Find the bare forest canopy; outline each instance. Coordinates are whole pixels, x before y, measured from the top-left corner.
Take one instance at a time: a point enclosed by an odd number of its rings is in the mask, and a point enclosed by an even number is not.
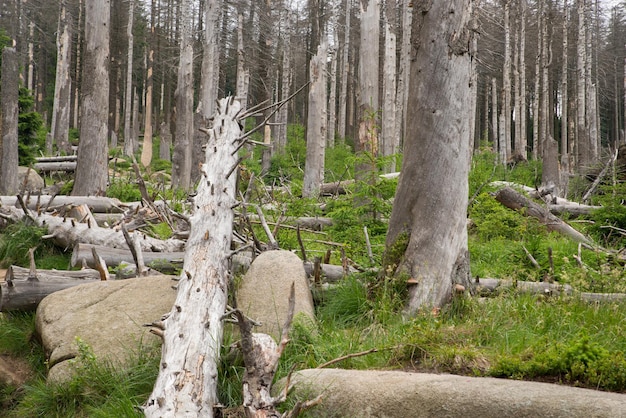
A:
[[[246,100],[248,106],[282,100],[310,81],[309,63],[321,44],[326,65],[326,131],[328,144],[347,139],[349,143],[357,134],[359,50],[373,45],[361,45],[360,4],[365,2],[350,0],[264,1],[242,0],[110,0],[110,29],[108,137],[134,139],[149,130],[150,136],[170,132],[177,137],[176,124],[182,111],[175,95],[180,80],[178,74],[183,38],[188,32],[193,50],[192,70],[193,109],[212,109],[215,98],[233,95]],[[624,140],[624,65],[626,37],[626,5],[620,1],[566,0],[473,1],[477,41],[473,53],[476,60],[476,115],[473,133],[475,148],[489,141],[504,158],[541,158],[554,138],[563,169],[573,171],[591,166],[601,159],[603,150]],[[34,93],[36,111],[46,116],[49,129],[58,130],[63,119],[55,118],[54,100],[67,100],[66,118],[70,128],[80,128],[79,102],[84,86],[95,78],[85,70],[87,0],[47,1],[9,0],[0,12],[0,29],[16,42],[22,83]],[[379,70],[381,92],[374,107],[381,127],[378,153],[390,155],[402,150],[408,77],[410,16],[414,3],[408,0],[381,0]],[[272,117],[271,137],[275,144],[269,154],[281,151],[286,137],[285,123],[307,123],[309,99],[303,92]],[[214,96],[210,103],[201,99],[204,72],[211,71]],[[66,147],[68,130],[51,132],[59,148]],[[67,76],[66,91],[59,89],[59,70]],[[211,29],[213,44],[207,51],[206,34]],[[215,64],[209,71],[203,61],[208,57]]]

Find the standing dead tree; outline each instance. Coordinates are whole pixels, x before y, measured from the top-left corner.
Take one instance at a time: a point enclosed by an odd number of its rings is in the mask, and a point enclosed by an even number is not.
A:
[[[207,131],[209,135],[202,172],[203,177],[200,181],[195,199],[194,212],[190,219],[191,228],[184,259],[183,271],[179,281],[176,301],[171,311],[160,321],[154,323],[152,332],[163,337],[162,354],[159,373],[153,391],[144,408],[146,417],[214,417],[213,409],[217,402],[217,365],[223,330],[222,318],[226,308],[229,276],[228,261],[231,254],[232,229],[234,214],[232,209],[236,202],[236,185],[237,149],[243,139],[238,119],[241,108],[239,102],[223,98],[219,103],[212,130]]]

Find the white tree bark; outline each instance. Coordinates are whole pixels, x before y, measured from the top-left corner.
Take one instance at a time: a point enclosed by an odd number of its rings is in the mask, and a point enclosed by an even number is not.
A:
[[[81,79],[82,71],[81,55],[82,47],[82,40],[83,6],[83,0],[78,0],[78,21],[77,26],[76,55],[75,75],[74,98],[74,103],[72,127],[78,130],[79,126],[79,107],[80,99],[79,80]]]
[[[586,40],[586,0],[577,0],[578,24],[577,57],[577,101],[576,105],[577,113],[576,146],[576,150],[577,164],[579,168],[588,168],[590,161],[590,156],[588,128],[586,110],[587,110],[586,95],[587,88],[586,84],[587,80],[586,75],[586,49],[587,45]]]
[[[290,33],[291,27],[291,16],[288,11],[285,19],[286,23],[283,38],[282,36],[283,44],[282,75],[281,78],[281,93],[280,95],[281,101],[286,100],[290,94],[291,80],[292,76],[291,61],[291,37]],[[285,149],[287,142],[287,132],[288,114],[289,106],[284,105],[278,110],[277,117],[276,142],[277,148],[277,152],[281,152]]]
[[[153,75],[154,69],[154,46],[156,42],[155,22],[156,6],[156,0],[151,0],[150,35],[148,56],[146,74],[145,117],[144,133],[141,156],[141,164],[145,167],[149,166],[152,160],[153,153],[152,149],[153,141],[153,118],[152,113],[153,109],[153,93],[154,79]]]
[[[382,79],[383,81],[382,126],[381,133],[382,151],[382,155],[386,157],[392,156],[398,151],[399,143],[398,132],[396,132],[396,121],[397,117],[396,100],[396,75],[397,71],[396,64],[396,49],[395,18],[389,15],[395,12],[393,8],[386,8],[384,28],[385,32],[385,50]],[[385,172],[395,172],[395,159],[384,167]]]
[[[560,108],[561,112],[561,147],[562,161],[566,162],[564,169],[569,172],[569,153],[570,147],[568,135],[568,105],[569,101],[568,82],[568,40],[569,18],[569,13],[568,0],[563,0],[563,13],[564,17],[563,24],[562,65],[561,82],[561,104]]]
[[[303,197],[314,197],[319,194],[319,190],[324,178],[324,162],[327,124],[326,73],[327,51],[327,44],[325,40],[318,46],[317,54],[310,59],[310,79],[308,109],[307,136],[307,146],[304,176],[302,193]]]
[[[510,157],[511,139],[511,119],[512,115],[511,108],[512,91],[511,82],[511,68],[512,64],[511,59],[510,9],[510,0],[505,0],[504,11],[504,55],[503,78],[502,112],[504,124],[502,127],[504,142],[501,146],[501,154],[505,163]]]
[[[250,77],[249,70],[246,68],[245,63],[243,31],[243,14],[239,13],[238,17],[237,38],[238,41],[237,46],[237,81],[236,92],[237,98],[240,102],[243,110],[247,109],[247,101],[249,82]]]
[[[106,191],[108,174],[108,125],[109,95],[109,39],[110,17],[110,0],[85,0],[85,40],[84,73],[90,76],[82,81],[81,127],[76,174],[72,195],[104,195]]]
[[[212,117],[215,111],[215,104],[218,94],[219,68],[219,47],[218,43],[219,37],[219,17],[221,12],[222,0],[207,0],[205,7],[205,19],[204,32],[202,40],[203,54],[201,73],[200,101],[198,111],[201,115],[205,123]]]
[[[60,12],[58,21],[57,38],[57,58],[54,97],[51,128],[51,135],[60,151],[65,154],[70,153],[70,146],[68,138],[69,131],[70,113],[71,80],[69,74],[71,58],[71,35],[70,31],[71,23],[71,16],[67,12],[66,5],[66,1],[62,1],[60,5]],[[52,143],[46,143],[46,154],[51,155],[53,151]]]
[[[411,69],[410,108],[412,113],[407,122],[407,138],[404,149],[404,162],[390,220],[386,243],[387,251],[383,264],[383,270],[390,267],[397,277],[410,278],[419,283],[409,287],[408,313],[414,313],[421,308],[437,308],[448,302],[452,296],[454,284],[462,284],[467,290],[470,285],[467,227],[468,174],[470,166],[471,150],[470,140],[475,94],[469,86],[473,69],[469,48],[471,44],[471,0],[439,0],[432,2],[414,3],[413,22],[414,60]]]
[[[234,218],[232,207],[236,201],[236,175],[233,169],[237,163],[236,149],[241,131],[236,116],[241,107],[237,101],[222,98],[218,107],[214,125],[206,148],[205,163],[202,168],[203,177],[199,184],[195,201],[196,210],[190,219],[191,229],[174,307],[163,321],[157,332],[163,335],[163,346],[159,373],[153,391],[144,407],[146,417],[214,417],[213,407],[217,404],[217,369],[223,329],[222,317],[226,307],[229,276],[228,261],[231,251],[232,226]]]
[[[352,0],[345,0],[345,20],[344,37],[342,45],[342,55],[340,91],[338,104],[339,108],[338,110],[337,135],[343,141],[346,134],[346,123],[347,101],[348,75],[350,71],[349,55],[350,41],[350,25],[352,4]]]
[[[491,86],[491,126],[493,138],[494,146],[497,147],[500,141],[499,130],[498,104],[498,96],[497,79],[493,76]]]
[[[411,35],[412,9],[412,0],[400,0],[402,4],[402,40],[399,65],[400,65],[397,83],[397,98],[396,135],[398,139],[399,148],[405,136],[405,132],[409,83],[409,79],[411,58],[411,45],[410,41]]]
[[[334,147],[335,143],[336,127],[337,120],[336,111],[337,102],[336,104],[337,80],[337,64],[338,58],[337,53],[337,49],[333,47],[329,52],[331,62],[329,78],[330,76],[330,93],[328,99],[328,115],[327,138],[327,143],[328,147]],[[334,38],[336,41],[336,30],[333,29],[335,35]]]
[[[124,111],[124,155],[128,156],[132,156],[136,148],[135,140],[136,141],[132,127],[133,80],[133,58],[134,42],[133,33],[134,9],[134,0],[128,0],[128,5],[129,9],[128,14],[127,32],[128,44],[127,58]]]

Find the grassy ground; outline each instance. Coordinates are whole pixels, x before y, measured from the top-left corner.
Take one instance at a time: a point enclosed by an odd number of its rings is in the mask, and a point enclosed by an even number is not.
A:
[[[278,377],[286,376],[289,370],[315,367],[351,353],[362,353],[336,363],[332,367],[417,370],[545,381],[626,393],[626,303],[593,304],[582,302],[575,297],[552,297],[506,293],[489,298],[458,298],[442,311],[421,313],[409,320],[401,315],[404,289],[392,280],[378,282],[372,274],[360,274],[345,279],[337,288],[318,295],[316,333],[305,323],[295,323],[290,342],[279,366]],[[470,246],[472,270],[474,276],[537,281],[547,279],[570,284],[580,291],[610,292],[626,291],[623,265],[601,251],[582,250],[583,268],[573,257],[578,254],[577,245],[560,236],[548,233],[535,221],[502,207],[491,197],[488,183],[493,180],[509,180],[533,186],[541,175],[539,164],[523,163],[511,170],[493,164],[493,155],[486,152],[475,157],[470,184]],[[0,353],[26,358],[35,372],[28,384],[22,388],[0,387],[0,417],[122,417],[143,416],[138,408],[150,393],[158,368],[159,349],[138,347],[132,354],[134,367],[127,369],[100,363],[85,346],[75,366],[81,370],[75,380],[62,385],[47,385],[44,380],[46,368],[42,351],[34,336],[33,316],[29,314],[2,314],[0,318]],[[330,247],[332,260],[337,262],[343,249],[348,257],[361,266],[370,267],[380,263],[384,247],[385,223],[395,185],[394,181],[381,183],[366,192],[376,208],[375,214],[356,213],[352,204],[353,195],[327,200],[325,212],[321,211],[318,200],[295,199],[286,194],[270,196],[259,188],[253,197],[257,201],[273,200],[277,211],[266,216],[275,221],[283,211],[291,216],[320,215],[332,216],[336,224],[322,233],[305,233],[303,237],[310,257],[323,255]],[[220,365],[220,400],[224,405],[235,407],[241,403],[242,363],[231,361]],[[302,141],[293,141],[289,152],[276,161],[272,171],[275,180],[290,184],[295,191],[299,187]],[[606,231],[597,227],[600,222],[609,221],[614,227],[626,227],[619,223],[621,207],[618,203],[609,214],[596,215],[573,225],[603,244],[622,245],[618,237],[606,235]],[[353,162],[351,154],[344,147],[330,151],[329,178],[341,178]],[[18,246],[8,236],[27,242],[43,232],[30,230],[28,234],[18,229],[0,239],[0,255],[14,257],[3,249]],[[277,236],[282,248],[299,250],[296,233],[283,228]],[[373,251],[373,262],[365,249],[364,225],[368,227]],[[611,207],[612,201],[626,195],[617,189],[604,197],[608,202],[599,202]],[[40,258],[64,256],[43,247]],[[539,269],[531,264],[524,248],[538,260]],[[233,337],[227,331],[224,346],[228,346]]]

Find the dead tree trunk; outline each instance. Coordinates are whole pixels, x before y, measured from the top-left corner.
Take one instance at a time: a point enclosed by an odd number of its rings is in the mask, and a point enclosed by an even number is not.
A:
[[[553,215],[549,210],[530,200],[509,187],[505,187],[497,192],[495,196],[496,200],[508,208],[515,210],[525,210],[524,214],[535,218],[545,225],[548,230],[558,232],[575,241],[589,244],[593,243],[585,236],[560,219]]]
[[[145,405],[144,412],[147,417],[214,417],[213,408],[217,402],[217,368],[223,328],[222,319],[226,307],[229,276],[228,266],[231,253],[232,228],[234,217],[232,208],[236,201],[236,183],[237,149],[241,132],[237,117],[240,107],[239,102],[231,99],[221,99],[206,148],[206,159],[202,169],[203,177],[200,181],[195,199],[195,213],[190,217],[191,228],[175,305],[162,322],[153,331],[163,337],[163,346],[159,373],[153,391]]]
[[[27,268],[15,266],[11,266],[8,270],[6,275],[5,282],[0,283],[0,312],[15,311],[13,310],[30,311],[35,310],[42,299],[51,293],[91,281],[100,281],[100,275],[97,270],[87,269],[76,271],[36,270],[34,272]]]
[[[56,143],[58,149],[66,154],[70,152],[70,146],[68,138],[69,131],[70,111],[71,80],[69,75],[71,60],[71,36],[70,32],[71,18],[70,14],[66,11],[66,1],[62,1],[58,23],[57,44],[57,60],[54,99],[51,131],[52,137]],[[46,144],[46,152],[51,156],[53,149],[53,143]]]
[[[18,189],[18,178],[17,176],[18,158],[18,59],[16,49],[6,47],[2,50],[1,87],[0,110],[1,116],[0,125],[1,129],[0,152],[0,194],[10,195],[16,193]]]

